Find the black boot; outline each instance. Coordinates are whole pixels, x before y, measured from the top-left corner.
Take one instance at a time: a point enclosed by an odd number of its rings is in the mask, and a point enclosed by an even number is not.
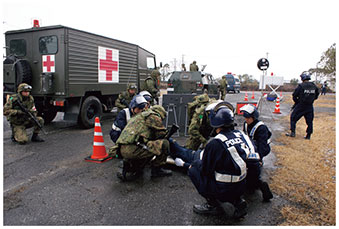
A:
[[[37,135],[39,134],[33,133],[31,140],[33,142],[44,142],[44,140]]]
[[[117,177],[123,181],[132,181],[143,175],[143,173],[142,169],[137,169],[133,168],[132,163],[128,162],[130,161],[123,160],[123,165],[121,171],[117,172]]]
[[[167,170],[160,167],[152,167],[151,172],[151,177],[156,178],[154,177],[158,177],[171,176],[172,175],[172,171],[171,170]]]
[[[311,134],[307,133],[307,134],[305,137],[304,135],[304,139],[309,140],[310,140],[311,136]]]
[[[286,133],[286,136],[293,137],[295,137],[295,131],[291,131],[290,133]]]
[[[17,142],[15,139],[14,135],[11,136],[11,141],[13,142]]]
[[[260,189],[262,193],[264,203],[265,202],[269,202],[271,198],[272,200],[273,196],[273,195],[271,191],[267,182],[262,182],[260,186]]]
[[[211,205],[211,204],[207,202],[201,205],[194,205],[193,207],[193,211],[198,214],[211,215],[219,215],[224,213],[223,209],[219,206]]]
[[[235,208],[235,210],[233,216],[234,219],[238,219],[243,217],[247,214],[246,207],[247,209],[247,204],[245,200],[242,198],[238,198],[240,199],[236,200],[233,204]]]

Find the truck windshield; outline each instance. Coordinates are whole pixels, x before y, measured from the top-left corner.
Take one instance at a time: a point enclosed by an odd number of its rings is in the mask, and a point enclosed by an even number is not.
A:
[[[44,37],[40,37],[39,42],[39,50],[41,54],[56,54],[58,50],[58,41],[57,36],[46,36]]]
[[[10,54],[13,54],[17,56],[21,57],[26,55],[26,41],[23,39],[15,39],[10,41],[10,48],[9,50]]]

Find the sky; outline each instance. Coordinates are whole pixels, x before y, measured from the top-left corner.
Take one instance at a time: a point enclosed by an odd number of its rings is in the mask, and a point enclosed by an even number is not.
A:
[[[302,71],[315,67],[321,56],[338,38],[338,13],[335,9],[337,5],[335,0],[235,0],[225,0],[221,1],[213,0],[157,0],[98,0],[94,1],[60,0],[56,1],[44,0],[2,0],[2,31],[31,28],[33,19],[40,19],[40,26],[62,25],[136,44],[156,55],[157,62],[168,63],[173,67],[175,58],[179,69],[183,59],[187,68],[193,60],[197,61],[198,66],[207,65],[205,71],[218,78],[229,72],[239,75],[248,74],[259,80],[262,73],[257,67],[257,62],[260,58],[267,57],[270,63],[267,73],[282,77],[286,80],[298,78]]]

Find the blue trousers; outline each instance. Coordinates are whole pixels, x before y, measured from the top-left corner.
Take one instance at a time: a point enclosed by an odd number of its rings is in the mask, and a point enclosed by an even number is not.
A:
[[[290,117],[290,130],[293,132],[295,132],[296,127],[296,123],[300,120],[300,118],[304,117],[306,121],[307,126],[306,133],[308,134],[312,134],[313,132],[313,126],[314,112],[313,105],[309,106],[299,106],[297,105],[293,111]]]

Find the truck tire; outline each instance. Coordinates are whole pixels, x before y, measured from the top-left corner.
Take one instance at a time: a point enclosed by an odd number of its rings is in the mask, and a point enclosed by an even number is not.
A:
[[[57,111],[54,109],[48,109],[50,110],[45,110],[41,115],[44,120],[45,124],[47,124],[53,121],[57,114]]]
[[[100,101],[97,97],[93,96],[88,96],[84,101],[81,107],[81,109],[79,115],[79,123],[85,128],[92,128],[94,125],[96,116],[97,117],[101,117],[103,111],[102,109],[102,105]]]
[[[30,85],[31,85],[32,79],[32,72],[29,62],[25,60],[20,60],[15,64],[16,72],[16,85],[18,85],[22,83],[26,83]]]

